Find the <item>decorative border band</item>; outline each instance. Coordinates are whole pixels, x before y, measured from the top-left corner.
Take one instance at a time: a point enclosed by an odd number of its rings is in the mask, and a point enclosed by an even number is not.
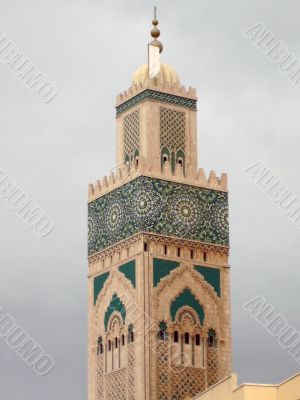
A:
[[[157,91],[149,89],[147,89],[142,92],[116,107],[116,115],[117,117],[128,110],[128,109],[132,108],[142,101],[149,100],[158,101],[179,106],[188,108],[196,111],[197,100],[183,97],[167,93]]]
[[[107,248],[102,250],[95,254],[88,256],[88,261],[90,265],[105,259],[105,258],[109,256],[113,256],[116,252],[120,252],[122,249],[127,248],[136,243],[142,240],[147,243],[153,242],[168,245],[172,245],[178,247],[187,247],[195,250],[199,249],[203,251],[207,251],[218,252],[224,255],[229,256],[229,246],[216,245],[203,242],[177,238],[168,236],[164,236],[150,233],[146,232],[140,232],[132,236]]]

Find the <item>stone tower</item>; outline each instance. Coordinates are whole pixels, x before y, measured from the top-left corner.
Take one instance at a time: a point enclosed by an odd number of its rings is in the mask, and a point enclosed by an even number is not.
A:
[[[159,33],[155,17],[151,34],[154,39],[149,46],[149,61],[135,73],[129,90],[118,96],[116,106],[117,144],[117,167],[115,171],[89,187],[88,217],[89,221],[89,400],[183,400],[194,396],[220,380],[231,372],[230,300],[228,254],[229,249],[227,176],[223,173],[220,180],[212,170],[208,179],[197,165],[196,89],[182,87],[174,68],[160,63],[159,56],[163,45],[157,40]]]

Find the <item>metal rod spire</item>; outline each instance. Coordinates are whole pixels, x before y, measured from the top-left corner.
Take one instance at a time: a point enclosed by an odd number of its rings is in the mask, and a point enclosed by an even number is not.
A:
[[[160,35],[160,31],[157,26],[159,22],[156,17],[157,12],[157,8],[155,5],[154,10],[154,18],[152,22],[153,27],[151,31],[151,35],[154,40],[152,40],[151,45],[158,47],[161,53],[163,49],[162,43],[161,42],[157,40]]]

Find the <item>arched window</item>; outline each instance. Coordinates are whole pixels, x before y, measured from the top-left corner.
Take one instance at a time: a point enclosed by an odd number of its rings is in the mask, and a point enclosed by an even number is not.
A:
[[[134,337],[133,326],[131,323],[128,328],[128,343],[130,343],[134,342]]]
[[[161,168],[163,171],[164,165],[164,164],[168,162],[169,160],[170,162],[170,152],[168,148],[167,147],[163,147],[161,150]]]
[[[103,354],[103,348],[102,337],[99,337],[98,339],[98,343],[97,350],[98,354]]]
[[[118,339],[116,336],[115,341],[115,348],[118,348]]]
[[[111,351],[111,340],[109,340],[108,343],[108,351]]]
[[[178,150],[180,151],[177,151],[176,158],[176,163],[179,164],[185,174],[185,154],[182,150]]]
[[[122,335],[122,340],[121,338],[122,342],[122,346],[126,345],[125,344],[125,337],[126,336]]]
[[[130,163],[130,159],[129,155],[126,155],[124,161],[126,165],[129,165]]]
[[[184,338],[185,344],[189,344],[190,342],[190,337],[189,333],[185,333],[184,336]]]
[[[216,334],[215,330],[211,329],[210,329],[208,333],[208,347],[217,347],[217,343]]]
[[[200,335],[198,334],[196,334],[195,338],[195,342],[196,346],[200,346]]]
[[[167,340],[167,326],[165,322],[163,321],[159,323],[159,329],[158,336],[159,340]]]
[[[178,331],[174,331],[173,338],[174,342],[177,343],[179,342],[179,336]]]

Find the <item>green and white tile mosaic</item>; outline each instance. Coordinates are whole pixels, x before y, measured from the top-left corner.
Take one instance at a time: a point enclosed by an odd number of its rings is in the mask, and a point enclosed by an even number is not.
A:
[[[147,177],[141,176],[119,188],[89,203],[88,216],[89,241],[88,239],[89,256],[102,250],[141,231],[176,237],[184,239],[195,240],[220,245],[229,245],[228,211],[228,193]]]

